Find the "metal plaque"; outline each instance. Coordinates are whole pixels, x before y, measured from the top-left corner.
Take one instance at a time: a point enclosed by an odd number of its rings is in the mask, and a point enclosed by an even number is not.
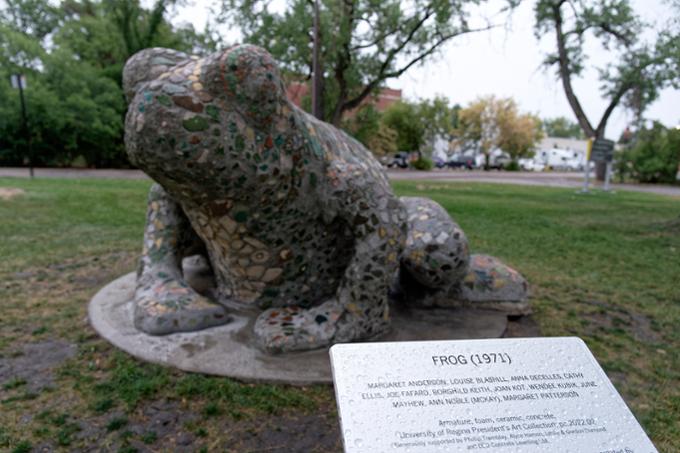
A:
[[[595,139],[592,144],[592,147],[590,155],[590,160],[596,162],[611,162],[613,158],[614,144],[613,140],[603,139]]]
[[[332,347],[330,353],[345,452],[499,452],[648,453],[657,451],[583,341],[577,337],[445,341],[339,344]]]

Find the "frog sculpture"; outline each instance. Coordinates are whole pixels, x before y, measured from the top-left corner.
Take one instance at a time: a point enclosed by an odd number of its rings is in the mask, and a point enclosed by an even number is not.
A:
[[[149,334],[159,335],[203,329],[229,322],[231,311],[258,311],[253,331],[260,347],[271,353],[324,347],[333,343],[371,339],[384,333],[390,326],[390,292],[413,294],[403,299],[425,305],[438,303],[436,295],[453,295],[463,300],[525,299],[526,283],[520,275],[488,256],[479,269],[472,268],[465,235],[442,207],[429,199],[396,197],[380,164],[363,145],[345,133],[303,112],[289,101],[276,63],[267,51],[253,45],[237,45],[201,58],[168,49],[146,49],[131,57],[124,68],[124,89],[130,105],[126,120],[126,150],[131,161],[155,180],[149,195],[142,256],[137,277],[134,318],[136,327]],[[198,293],[184,279],[181,259],[196,252],[205,255],[216,280],[212,298]]]

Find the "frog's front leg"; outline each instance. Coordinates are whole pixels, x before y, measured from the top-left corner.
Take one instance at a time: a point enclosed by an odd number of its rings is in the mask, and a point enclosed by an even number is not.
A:
[[[398,257],[405,238],[405,214],[400,203],[394,199],[388,187],[348,187],[322,202],[326,209],[338,209],[336,221],[342,221],[349,225],[355,237],[353,255],[333,299],[308,309],[293,307],[270,309],[261,314],[255,325],[255,333],[261,347],[270,352],[280,352],[312,349],[327,346],[334,343],[354,341],[371,338],[385,332],[389,327],[389,316],[388,295],[391,282],[398,269]]]
[[[182,275],[181,261],[192,242],[196,240],[196,235],[178,203],[169,196],[160,185],[154,184],[150,190],[144,238],[144,248],[138,272],[135,299],[134,321],[137,328],[149,334],[160,335],[178,332],[199,330],[208,327],[226,323],[230,319],[223,307],[214,303],[197,293],[187,284]]]
[[[406,302],[418,302],[425,294],[440,291],[446,292],[453,286],[460,283],[468,273],[469,259],[468,242],[463,231],[442,206],[432,200],[418,197],[401,197],[401,201],[407,211],[409,229],[405,248],[401,257],[400,284]]]

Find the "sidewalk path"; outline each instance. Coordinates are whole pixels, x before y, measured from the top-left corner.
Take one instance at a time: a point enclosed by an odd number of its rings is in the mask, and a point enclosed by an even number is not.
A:
[[[461,182],[477,182],[507,184],[552,187],[581,188],[583,184],[583,175],[579,173],[553,172],[516,172],[448,170],[436,170],[427,172],[408,170],[389,170],[388,174],[391,180],[419,180]],[[149,179],[144,173],[138,170],[102,169],[73,169],[51,168],[36,168],[35,173],[36,177],[57,178],[91,178],[114,179]],[[617,191],[622,190],[651,193],[676,197],[680,197],[680,186],[641,184],[612,184],[612,189]],[[0,177],[29,177],[27,168],[16,168],[0,167]],[[602,185],[598,184],[596,188],[600,189]]]
[[[149,179],[149,177],[139,170],[121,169],[89,169],[67,168],[35,168],[35,177],[76,179],[85,178],[116,179]],[[5,167],[0,167],[0,177],[29,177],[29,172],[28,168]]]
[[[388,174],[391,180],[418,180],[460,182],[478,182],[549,187],[559,187],[579,189],[583,187],[583,173],[553,172],[516,172],[449,170],[437,170],[425,172],[410,170],[389,170]],[[680,197],[680,186],[675,186],[659,184],[627,184],[611,184],[613,191],[630,191],[651,193],[676,197]],[[602,183],[594,183],[591,178],[591,189],[601,190]]]

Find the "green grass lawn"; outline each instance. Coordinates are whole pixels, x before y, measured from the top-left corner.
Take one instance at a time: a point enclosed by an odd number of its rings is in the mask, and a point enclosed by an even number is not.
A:
[[[15,378],[0,386],[0,450],[29,451],[32,446],[49,445],[66,451],[95,442],[113,451],[136,451],[141,444],[165,450],[163,433],[144,424],[154,403],[171,401],[173,411],[196,416],[182,421],[178,428],[193,435],[195,450],[244,451],[267,436],[268,423],[285,425],[298,417],[323,417],[330,429],[336,425],[332,389],[322,386],[303,388],[243,384],[227,379],[193,375],[137,362],[100,340],[86,322],[86,303],[99,288],[117,276],[134,270],[140,250],[148,181],[89,180],[30,180],[0,178],[0,187],[22,188],[26,194],[0,203],[0,361],[19,359],[24,343],[77,345],[76,355],[57,366],[49,384],[38,390],[31,389],[31,379]],[[443,205],[467,232],[472,251],[493,254],[524,273],[531,285],[534,316],[544,336],[577,335],[585,340],[660,451],[677,451],[680,445],[680,232],[674,221],[680,214],[680,199],[635,193],[576,195],[573,190],[461,183],[395,182],[397,194],[431,197]],[[320,450],[333,450],[338,444],[330,443]]]

